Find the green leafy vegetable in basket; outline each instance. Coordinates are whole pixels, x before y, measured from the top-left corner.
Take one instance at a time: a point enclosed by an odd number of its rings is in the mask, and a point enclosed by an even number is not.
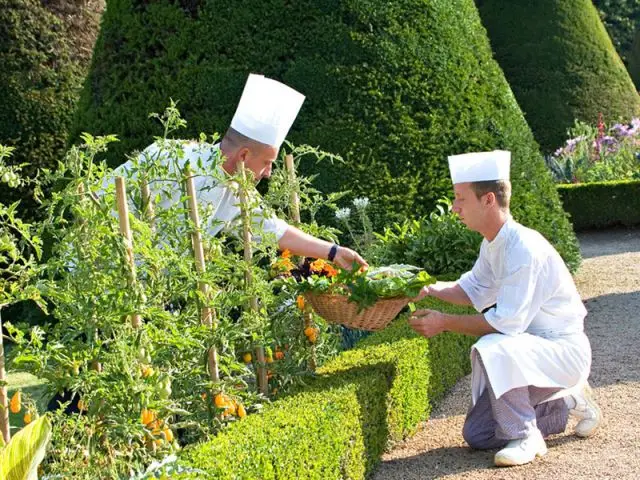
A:
[[[424,286],[434,283],[436,279],[417,266],[396,264],[387,266],[373,268],[363,271],[355,268],[351,271],[342,269],[322,268],[311,269],[313,273],[309,276],[298,280],[297,287],[301,293],[312,292],[318,294],[339,294],[348,296],[350,301],[357,303],[360,310],[368,307],[376,303],[380,299],[403,297],[411,298],[416,297]]]

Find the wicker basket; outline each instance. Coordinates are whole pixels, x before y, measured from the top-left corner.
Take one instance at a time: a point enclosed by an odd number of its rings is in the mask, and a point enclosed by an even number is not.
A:
[[[358,312],[358,304],[349,301],[347,296],[335,294],[317,294],[310,292],[306,292],[305,297],[319,316],[332,323],[337,323],[352,328],[374,331],[385,328],[412,299],[408,297],[399,297],[379,300],[373,305]]]

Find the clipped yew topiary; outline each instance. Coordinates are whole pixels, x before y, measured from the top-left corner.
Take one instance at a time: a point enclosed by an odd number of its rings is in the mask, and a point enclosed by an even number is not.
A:
[[[573,267],[579,260],[575,239],[536,144],[499,66],[492,58],[490,46],[473,0],[325,1],[248,0],[240,4],[234,2],[110,0],[105,13],[92,68],[83,96],[75,136],[84,130],[97,134],[116,133],[122,138],[119,154],[150,144],[152,134],[160,133],[146,115],[162,110],[170,98],[179,101],[180,110],[189,123],[188,135],[227,129],[249,72],[260,73],[281,80],[308,96],[288,138],[297,144],[307,143],[343,155],[344,164],[303,164],[304,173],[318,172],[317,186],[326,191],[350,189],[352,197],[369,196],[377,228],[404,217],[430,213],[439,197],[452,194],[446,155],[499,148],[513,151],[514,213],[520,221],[545,233]],[[122,155],[110,158],[113,164],[123,161]]]
[[[41,168],[53,168],[61,158],[65,148],[70,127],[95,38],[103,0],[91,0],[82,2],[27,0],[0,0],[0,107],[0,144],[17,147],[10,163],[15,164],[29,163],[24,172],[31,177]],[[33,207],[32,203],[24,200],[25,192],[0,189],[0,202],[7,203],[23,197],[23,204]]]
[[[577,119],[594,125],[600,112],[606,120],[629,119],[640,112],[640,98],[601,21],[595,8],[590,0],[578,0],[570,2],[559,0],[478,0],[478,7],[497,59],[543,151],[551,152],[563,143],[567,130]]]

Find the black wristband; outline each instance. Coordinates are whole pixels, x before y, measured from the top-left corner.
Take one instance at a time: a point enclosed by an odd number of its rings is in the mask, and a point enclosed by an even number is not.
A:
[[[334,260],[338,249],[338,245],[337,244],[333,244],[329,252],[328,257],[327,257],[329,261],[333,261]]]

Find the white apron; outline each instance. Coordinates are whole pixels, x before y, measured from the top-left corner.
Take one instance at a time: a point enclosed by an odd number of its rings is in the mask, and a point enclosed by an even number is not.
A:
[[[589,340],[583,333],[548,339],[526,333],[514,336],[499,334],[491,334],[484,336],[473,345],[471,353],[472,371],[472,399],[474,406],[486,387],[484,374],[478,358],[480,356],[496,398],[498,398],[511,389],[527,386],[558,388],[562,389],[546,401],[566,396],[581,388],[589,376],[591,360],[591,350]]]
[[[511,389],[527,386],[562,389],[548,400],[571,394],[567,389],[580,388],[589,376],[591,361],[591,348],[583,329],[583,322],[586,312],[571,276],[560,256],[542,235],[521,225],[509,218],[492,241],[483,240],[479,257],[472,270],[463,275],[457,283],[463,289],[478,311],[485,311],[484,318],[498,333],[483,336],[472,348],[472,396],[474,405],[486,386],[479,360],[481,358],[490,383],[497,398]]]

